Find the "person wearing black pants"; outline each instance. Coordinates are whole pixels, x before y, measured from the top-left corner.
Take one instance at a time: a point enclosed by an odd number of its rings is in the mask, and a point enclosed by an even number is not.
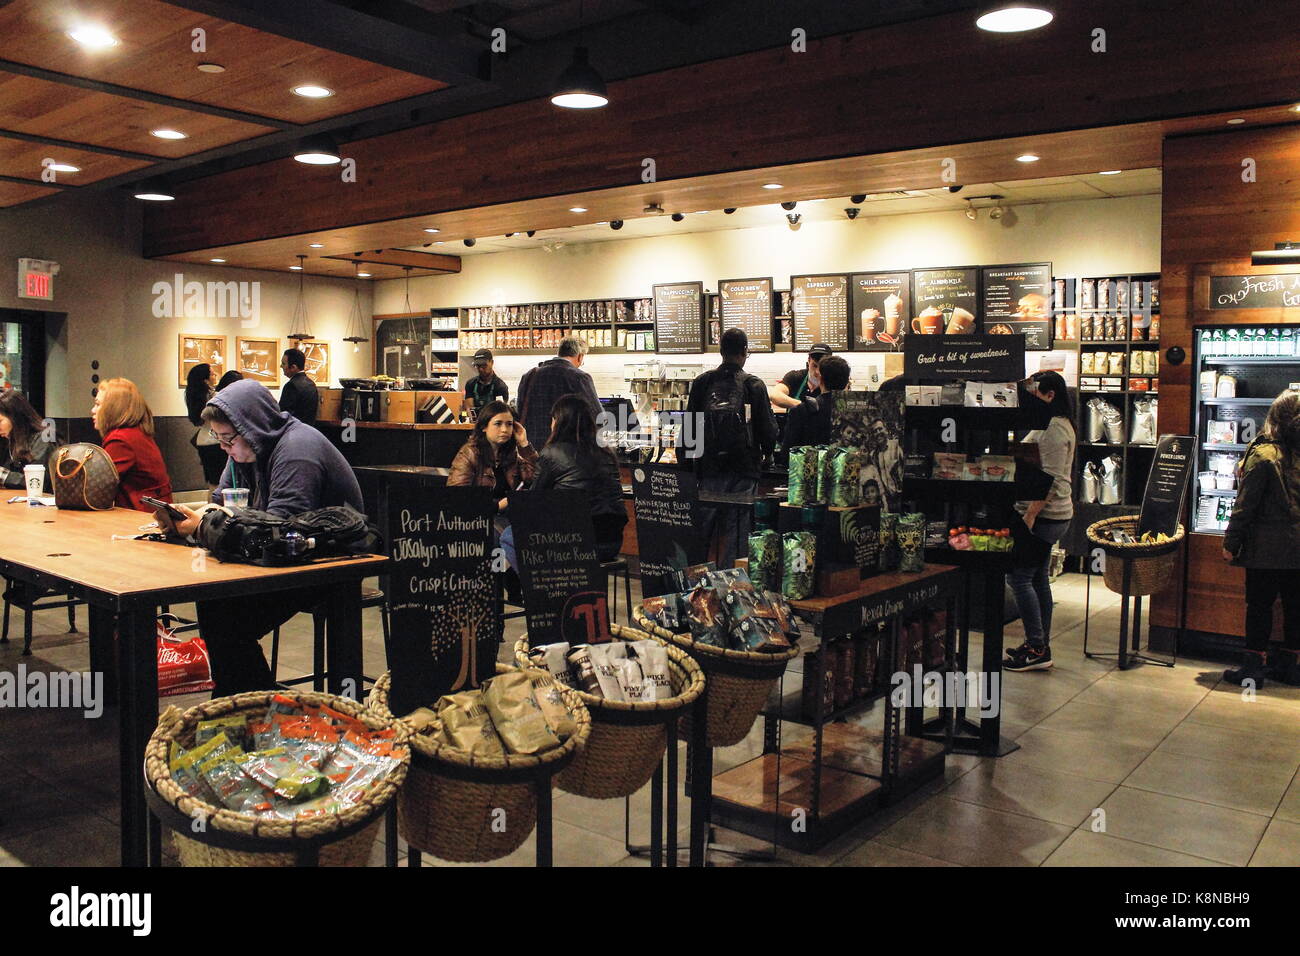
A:
[[[1223,559],[1246,569],[1245,643],[1241,666],[1224,672],[1225,682],[1261,687],[1267,674],[1290,685],[1300,685],[1300,393],[1289,389],[1273,400],[1261,433],[1249,447],[1242,462],[1238,493],[1224,539]],[[1271,671],[1269,667],[1269,646],[1273,617],[1273,605],[1280,595],[1283,604],[1284,644],[1274,652]]]

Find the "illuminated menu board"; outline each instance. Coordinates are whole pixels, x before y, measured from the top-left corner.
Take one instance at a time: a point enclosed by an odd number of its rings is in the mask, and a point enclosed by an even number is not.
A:
[[[793,346],[795,352],[805,351],[816,343],[826,343],[835,352],[849,349],[848,294],[848,274],[829,275],[791,276],[791,291],[794,339]]]
[[[750,352],[773,352],[772,323],[773,319],[772,296],[773,279],[769,278],[723,280],[719,282],[719,303],[722,329],[740,328],[747,334]]]
[[[696,353],[705,351],[703,311],[703,282],[682,282],[653,285],[652,290],[654,314],[656,351],[660,353]]]

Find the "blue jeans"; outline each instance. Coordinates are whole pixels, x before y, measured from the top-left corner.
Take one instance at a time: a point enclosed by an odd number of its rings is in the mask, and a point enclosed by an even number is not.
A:
[[[1039,565],[1014,569],[1010,576],[1010,585],[1024,626],[1026,643],[1046,647],[1050,642],[1053,600],[1049,579],[1050,549],[1047,558]],[[1032,533],[1052,546],[1063,537],[1070,524],[1070,520],[1052,520],[1039,517],[1035,522]]]
[[[499,544],[509,565],[513,569],[518,570],[518,561],[517,554],[514,543],[513,527],[508,524],[503,528],[499,528]]]

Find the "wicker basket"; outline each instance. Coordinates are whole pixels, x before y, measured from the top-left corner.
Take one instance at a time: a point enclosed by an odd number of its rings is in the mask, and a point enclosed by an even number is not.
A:
[[[566,688],[560,688],[579,728],[562,746],[536,756],[475,757],[466,752],[436,743],[431,735],[411,734],[412,762],[405,786],[397,799],[399,831],[410,846],[449,862],[486,862],[509,855],[523,844],[536,825],[536,782],[562,770],[586,744],[591,728],[590,718],[578,694]],[[388,706],[392,675],[384,673],[373,686],[366,705],[381,718],[395,719]],[[511,670],[498,664],[497,673]]]
[[[1106,556],[1103,576],[1107,589],[1123,594],[1124,566],[1127,561],[1131,563],[1129,594],[1139,596],[1159,593],[1172,583],[1177,562],[1177,552],[1185,536],[1185,529],[1180,524],[1173,537],[1159,544],[1143,543],[1116,543],[1105,532],[1124,531],[1136,537],[1139,515],[1129,515],[1109,518],[1091,524],[1085,532],[1091,544],[1102,548]]]
[[[787,665],[798,653],[796,646],[782,653],[764,653],[730,650],[696,643],[690,634],[675,634],[651,622],[638,604],[633,611],[635,620],[646,632],[683,650],[699,664],[706,678],[707,726],[707,747],[732,746],[744,740],[770,695],[773,686],[783,674]],[[691,731],[691,714],[689,710],[682,718],[681,733],[689,739]]]
[[[635,793],[647,783],[662,759],[667,745],[666,725],[681,716],[684,710],[693,704],[705,687],[705,679],[699,665],[686,654],[672,645],[666,645],[674,696],[666,700],[638,703],[611,701],[575,689],[591,716],[592,731],[586,746],[556,778],[556,784],[561,790],[581,796],[597,799],[619,798]],[[642,631],[613,624],[610,629],[616,639],[630,641],[650,639],[665,642]],[[526,633],[515,646],[515,656],[521,666],[528,666],[528,637]]]
[[[313,844],[318,850],[318,863],[325,866],[367,866],[386,808],[394,800],[407,775],[409,757],[404,758],[397,769],[371,789],[358,805],[331,816],[301,821],[272,820],[217,807],[191,797],[172,778],[167,759],[172,741],[192,748],[198,721],[238,714],[262,716],[277,693],[307,706],[325,705],[362,721],[374,731],[394,727],[399,743],[408,741],[407,729],[375,715],[349,699],[321,693],[280,691],[261,691],[214,699],[183,712],[173,705],[164,712],[146,747],[144,768],[151,803],[171,828],[182,867],[246,866],[297,866],[300,849]],[[205,829],[197,833],[190,824],[199,819],[206,819]]]

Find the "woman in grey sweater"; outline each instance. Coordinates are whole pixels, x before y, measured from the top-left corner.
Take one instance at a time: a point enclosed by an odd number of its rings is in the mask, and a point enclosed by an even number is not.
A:
[[[1073,412],[1065,382],[1057,372],[1046,371],[1034,374],[1028,382],[1030,393],[1048,404],[1051,417],[1046,428],[1029,432],[1024,441],[1038,444],[1042,469],[1055,479],[1045,501],[1017,502],[1017,509],[1034,535],[1049,544],[1047,556],[1039,563],[1011,571],[1010,584],[1025,628],[1025,643],[1008,651],[1003,666],[1008,671],[1044,670],[1052,667],[1050,637],[1053,603],[1049,574],[1051,547],[1065,535],[1073,515],[1071,480],[1076,443]]]

